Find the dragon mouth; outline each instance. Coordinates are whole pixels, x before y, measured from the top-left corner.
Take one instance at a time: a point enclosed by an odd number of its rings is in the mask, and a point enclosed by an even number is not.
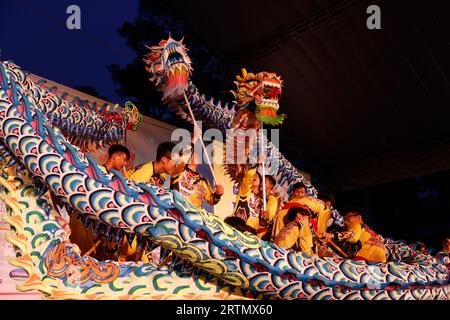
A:
[[[168,75],[170,76],[183,75],[188,75],[188,69],[185,63],[181,62],[177,62],[170,65]]]
[[[165,64],[166,68],[166,72],[169,76],[179,74],[189,73],[189,67],[182,54],[182,49],[177,46],[172,45],[167,48],[164,52],[163,57],[166,62]]]
[[[261,102],[257,102],[256,105],[261,109],[271,109],[275,110],[275,111],[279,109],[279,104],[278,100],[274,99],[262,99]]]
[[[192,71],[191,61],[187,53],[187,49],[182,42],[183,40],[177,41],[169,36],[169,38],[160,42],[158,46],[147,47],[151,50],[143,59],[146,65],[146,68],[150,75],[150,81],[155,82],[155,86],[161,91],[163,92],[162,101],[166,103],[172,101],[178,100],[183,94],[187,90],[189,78]]]
[[[281,84],[275,81],[265,80],[258,87],[254,92],[255,97],[255,102],[259,109],[271,109],[275,111],[279,110],[279,100],[281,97]]]
[[[273,81],[264,81],[262,84],[262,88],[263,94],[265,99],[269,101],[274,101],[278,102],[281,97],[281,84],[277,82]]]

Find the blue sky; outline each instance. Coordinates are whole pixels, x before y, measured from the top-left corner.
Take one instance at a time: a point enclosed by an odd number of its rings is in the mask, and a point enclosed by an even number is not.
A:
[[[108,97],[114,103],[123,103],[126,99],[119,99],[115,92],[116,87],[106,66],[113,63],[123,66],[132,61],[135,55],[133,51],[126,46],[125,39],[118,36],[117,29],[126,21],[133,21],[137,14],[138,0],[112,1],[48,0],[35,1],[27,0],[0,0],[0,60],[12,60],[24,69],[49,79],[72,87],[78,85],[90,85],[96,88],[100,95]],[[81,10],[81,30],[69,30],[66,26],[66,21],[69,16],[66,12],[67,7],[73,4],[78,5]]]

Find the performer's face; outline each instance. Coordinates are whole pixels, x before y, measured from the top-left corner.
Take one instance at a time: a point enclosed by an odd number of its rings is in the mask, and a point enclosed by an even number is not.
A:
[[[267,192],[269,192],[273,187],[273,185],[270,179],[266,177],[265,180],[265,187]]]
[[[294,188],[292,197],[295,198],[302,198],[307,196],[306,189],[302,187],[302,188],[295,189]]]
[[[252,186],[260,188],[259,187],[260,183],[260,179],[258,174],[255,174],[255,175],[253,179]]]
[[[163,156],[162,159],[164,173],[169,174],[169,175],[172,174],[175,168],[176,164],[176,162],[170,158],[169,157]]]
[[[128,158],[126,154],[122,152],[118,152],[112,155],[112,168],[119,171],[122,171],[124,166],[126,166],[127,163],[129,159]]]
[[[300,222],[303,225],[308,225],[309,221],[309,217],[307,215],[303,215],[299,213],[298,215],[297,213],[296,221]]]
[[[356,223],[362,223],[362,219],[361,216],[353,212],[348,212],[344,217],[344,221],[346,225],[348,225]]]

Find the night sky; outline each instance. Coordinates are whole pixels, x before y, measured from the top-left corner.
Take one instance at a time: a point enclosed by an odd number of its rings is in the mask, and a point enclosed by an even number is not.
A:
[[[40,1],[22,0],[1,0],[0,5],[0,60],[12,60],[22,68],[35,74],[71,87],[82,85],[88,85],[94,87],[99,92],[100,96],[107,97],[112,102],[121,104],[128,99],[119,99],[115,92],[116,87],[107,68],[109,64],[117,64],[122,66],[128,63],[135,57],[135,53],[127,47],[125,40],[118,35],[117,30],[125,21],[132,21],[136,15],[138,6],[138,0],[117,1],[72,1],[60,0],[56,1],[44,0]],[[66,12],[67,7],[73,4],[78,5],[81,10],[81,30],[69,30],[66,26],[66,21],[69,16]]]

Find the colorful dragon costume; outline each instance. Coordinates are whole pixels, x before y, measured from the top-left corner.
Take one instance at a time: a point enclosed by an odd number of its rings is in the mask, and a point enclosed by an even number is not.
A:
[[[232,103],[223,103],[212,98],[207,99],[189,79],[193,70],[191,60],[187,54],[187,49],[181,41],[177,41],[170,37],[166,40],[162,40],[158,46],[147,47],[152,51],[143,58],[151,78],[150,79],[163,94],[163,101],[179,116],[183,119],[192,122],[183,93],[186,92],[187,98],[197,121],[201,121],[203,125],[219,129],[227,138],[227,146],[238,144],[246,139],[238,136],[245,136],[247,129],[259,130],[261,121],[269,125],[280,125],[285,118],[285,114],[277,115],[282,89],[282,79],[274,73],[264,72],[254,74],[242,69],[242,74],[236,77],[237,90],[232,92],[236,101]],[[255,134],[247,144],[260,146],[264,145],[265,161],[268,174],[272,175],[277,181],[280,195],[286,198],[293,184],[300,181],[306,186],[309,194],[317,197],[317,192],[313,185],[294,167],[264,135]],[[227,161],[226,169],[231,178],[236,181],[240,180],[242,171],[239,165],[234,165]],[[237,150],[245,150],[246,146],[237,146]],[[228,141],[233,139],[239,142]]]
[[[96,143],[106,144],[122,138],[126,128],[134,128],[140,117],[125,110],[114,109],[102,114],[93,110],[82,110],[34,84],[23,70],[12,63],[4,62],[0,64],[0,150],[1,156],[0,199],[6,203],[9,212],[2,218],[11,225],[11,234],[7,239],[16,248],[16,256],[8,259],[12,265],[24,268],[30,277],[17,286],[18,290],[38,290],[50,299],[170,299],[214,299],[447,299],[449,292],[449,273],[446,266],[431,257],[418,254],[403,244],[387,241],[390,251],[390,262],[383,264],[311,256],[286,250],[230,227],[215,215],[190,205],[178,192],[136,183],[125,179],[119,172],[103,173],[92,158],[84,154],[80,148]],[[161,246],[161,263],[156,265],[130,262],[98,261],[88,256],[81,257],[79,248],[69,240],[70,230],[68,225],[70,216],[79,218],[88,226],[118,240],[126,234],[129,241],[137,237],[139,245],[146,244],[148,250]],[[226,111],[232,117],[232,109],[224,108],[218,113],[221,122]],[[67,139],[71,134],[83,136],[85,140],[72,139],[74,145]],[[197,104],[197,115],[203,112],[202,104]],[[190,98],[194,102],[196,96],[191,93]],[[299,174],[296,170],[292,175],[299,178]],[[116,121],[108,120],[113,114]]]

